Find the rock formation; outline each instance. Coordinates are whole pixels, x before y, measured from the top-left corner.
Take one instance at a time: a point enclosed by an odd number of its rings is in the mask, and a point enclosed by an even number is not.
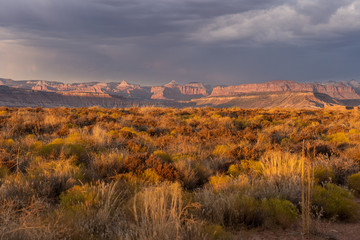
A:
[[[183,85],[177,84],[174,80],[169,83],[162,86],[156,86],[151,88],[151,92],[152,94],[151,98],[154,99],[161,99],[184,100],[190,100],[190,99],[203,97],[209,95],[209,92],[207,88],[201,83],[194,82],[187,84]]]
[[[273,92],[308,92],[323,93],[335,98],[340,99],[359,99],[360,95],[358,95],[353,87],[346,85],[342,83],[325,84],[315,83],[298,83],[294,81],[287,81],[276,80],[264,83],[256,84],[245,84],[233,86],[227,86],[223,87],[219,86],[214,88],[210,96],[231,96],[240,95],[246,93]]]
[[[31,106],[35,104],[34,100],[37,96],[43,102],[42,106],[51,106],[51,101],[59,101],[53,104],[57,107],[59,102],[66,106],[79,106],[71,101],[77,101],[85,106],[90,105],[83,101],[85,99],[100,106],[120,106],[119,99],[125,99],[135,102],[143,101],[153,105],[159,104],[173,106],[197,105],[202,106],[239,106],[264,107],[267,105],[272,107],[277,105],[282,107],[287,106],[297,106],[318,107],[335,105],[356,106],[360,104],[360,83],[354,80],[337,82],[311,83],[300,83],[293,81],[274,80],[269,82],[252,84],[244,84],[232,86],[218,86],[214,88],[208,87],[201,83],[197,82],[188,83],[183,85],[173,81],[161,86],[145,87],[135,84],[131,84],[125,81],[108,83],[102,82],[66,83],[51,81],[38,80],[16,81],[9,79],[0,79],[0,87],[2,87],[2,101],[0,104],[14,106],[5,97],[12,99],[11,101],[20,102],[19,106],[26,105],[27,101],[34,102]],[[5,92],[17,95],[15,99]],[[281,97],[288,96],[288,100]]]

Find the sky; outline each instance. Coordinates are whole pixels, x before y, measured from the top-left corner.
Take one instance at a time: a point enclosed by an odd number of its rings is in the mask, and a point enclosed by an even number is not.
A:
[[[360,80],[360,0],[0,0],[0,78],[8,78],[18,80],[50,80],[67,82],[114,81],[125,81],[147,85],[159,85],[175,80],[180,83],[199,82],[214,85],[232,85],[236,84],[264,82],[276,79],[302,82],[352,80]]]

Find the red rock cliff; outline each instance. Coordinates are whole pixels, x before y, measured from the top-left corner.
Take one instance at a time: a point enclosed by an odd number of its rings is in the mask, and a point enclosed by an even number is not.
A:
[[[238,95],[243,93],[266,92],[283,92],[287,91],[302,92],[314,92],[323,93],[335,98],[342,99],[359,99],[360,97],[351,86],[346,85],[341,83],[330,84],[308,83],[299,83],[292,81],[287,81],[276,80],[264,83],[256,84],[245,84],[233,86],[220,87],[215,87],[212,92],[210,96],[231,96]]]

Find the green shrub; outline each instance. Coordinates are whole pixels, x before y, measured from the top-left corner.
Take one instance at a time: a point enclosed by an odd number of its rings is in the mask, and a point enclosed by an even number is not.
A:
[[[57,155],[59,155],[62,147],[64,143],[64,140],[60,138],[56,138],[50,143],[44,146],[40,149],[40,154],[44,156]]]
[[[297,210],[295,205],[290,202],[291,201],[285,200],[272,198],[267,200],[263,200],[261,206],[263,213],[265,217],[265,225],[278,225],[284,228],[287,227],[291,226],[296,220],[298,216]]]
[[[334,172],[331,168],[327,167],[319,166],[314,169],[314,174],[315,182],[319,184],[323,184],[328,182],[332,182],[335,178],[335,176]]]
[[[348,178],[348,182],[349,188],[354,190],[357,194],[360,194],[360,172],[349,176]]]
[[[215,192],[208,190],[203,190],[196,193],[195,198],[202,206],[202,210],[200,213],[200,217],[215,224],[219,224],[225,227],[238,228],[244,226],[261,226],[263,222],[261,217],[260,202],[254,198],[249,196],[239,194],[235,192]]]
[[[312,197],[312,201],[313,205],[315,205],[318,212],[316,213],[321,215],[321,211],[323,211],[323,217],[330,219],[349,220],[353,220],[359,218],[359,206],[354,202],[352,194],[348,191],[334,184],[329,183],[324,186],[326,187],[316,186],[314,187]]]
[[[152,183],[159,183],[164,179],[159,175],[158,175],[156,171],[154,169],[148,168],[150,169],[146,169],[141,175],[141,177],[144,181]]]
[[[85,208],[94,204],[95,202],[95,198],[96,194],[88,185],[78,186],[80,185],[75,185],[75,186],[60,194],[60,206],[64,208],[66,210],[72,210],[76,211],[81,209],[85,209]]]
[[[155,150],[153,154],[158,157],[159,157],[164,161],[168,163],[172,162],[171,156],[167,153],[159,150],[156,151]]]
[[[203,208],[202,215],[203,218],[215,224],[219,224],[226,227],[238,228],[242,226],[248,226],[253,227],[262,226],[266,227],[275,226],[288,227],[296,221],[298,216],[296,206],[291,203],[290,201],[274,198],[259,200],[253,197],[237,192],[215,192],[204,190],[197,193],[196,196],[197,201],[199,201]]]
[[[240,164],[233,164],[229,166],[227,173],[231,176],[235,177],[241,174],[242,172],[242,170]]]
[[[48,198],[57,198],[60,194],[62,192],[70,188],[74,185],[79,181],[84,181],[84,172],[82,167],[75,164],[74,159],[73,159],[46,161],[40,158],[38,158],[29,165],[27,179],[32,183],[32,187],[36,190],[39,195],[44,196]]]
[[[223,227],[217,224],[209,224],[211,225],[206,225],[204,229],[206,235],[206,239],[213,240],[224,240],[233,239],[231,233],[226,231]]]
[[[221,157],[227,156],[229,152],[230,148],[230,146],[228,145],[216,145],[215,148],[212,153],[214,156]]]
[[[4,178],[8,175],[10,171],[9,171],[8,167],[0,164],[0,178]]]
[[[248,189],[250,186],[248,179],[246,175],[239,175],[236,177],[231,177],[228,175],[220,175],[216,174],[218,175],[212,176],[209,179],[209,186],[212,190],[217,191],[225,190],[226,191],[231,190],[229,191],[234,190],[239,191]]]
[[[124,185],[120,185],[118,181],[108,184],[96,182],[96,185],[91,185],[87,184],[80,186],[75,186],[60,195],[60,207],[55,211],[56,215],[55,225],[61,230],[66,229],[68,230],[64,233],[67,234],[66,239],[126,239],[125,233],[129,231],[128,227],[124,221],[125,217],[124,204],[130,199],[130,193]]]
[[[349,143],[349,139],[347,135],[348,134],[346,134],[342,132],[337,132],[339,133],[335,133],[327,136],[328,139],[332,142],[339,144],[345,143]]]
[[[261,162],[260,161],[248,160],[241,160],[241,162],[239,163],[230,165],[228,169],[228,174],[234,177],[235,177],[239,175],[244,174],[256,176],[260,174],[261,174],[262,168]]]
[[[10,147],[15,145],[15,143],[13,139],[7,139],[2,141],[4,142],[2,144],[7,147]]]
[[[86,150],[84,146],[79,144],[65,144],[62,149],[62,153],[67,157],[71,157],[73,156],[78,160],[83,160],[87,157],[86,154]]]
[[[45,157],[51,157],[49,156],[57,157],[61,154],[63,154],[67,157],[74,157],[79,161],[84,161],[85,158],[87,158],[86,149],[81,143],[77,143],[73,138],[74,137],[70,137],[70,141],[67,137],[64,141],[64,139],[58,138],[54,139],[51,143],[48,144],[43,146],[39,145],[40,146],[36,147],[40,149],[40,154]]]

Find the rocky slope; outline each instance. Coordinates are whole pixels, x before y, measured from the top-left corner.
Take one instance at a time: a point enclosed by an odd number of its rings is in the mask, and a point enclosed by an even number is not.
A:
[[[294,81],[285,81],[275,80],[273,81],[264,83],[256,84],[245,84],[234,86],[227,86],[223,87],[219,86],[214,88],[211,94],[212,97],[221,96],[232,96],[247,93],[274,92],[308,92],[321,93],[326,94],[334,98],[341,99],[360,99],[360,95],[356,92],[358,92],[354,86],[348,85],[341,82],[325,83],[298,83]]]
[[[37,80],[23,81],[14,81],[10,79],[0,79],[0,85],[23,89],[58,93],[64,95],[80,96],[109,97],[112,95],[135,99],[151,99],[174,100],[188,100],[194,98],[206,96],[210,94],[210,89],[206,88],[202,83],[191,83],[183,85],[180,85],[173,81],[162,86],[154,87],[143,87],[138,84],[130,84],[125,81],[118,83],[113,82],[109,83],[101,82],[77,83],[67,83]]]
[[[308,92],[263,92],[261,93],[249,93],[237,96],[229,96],[211,97],[196,99],[191,100],[198,106],[201,107],[207,106],[214,107],[229,107],[252,108],[277,108],[275,107],[284,108],[311,109],[328,107],[331,106],[340,106],[341,104],[335,99],[325,94],[320,93]]]
[[[68,93],[62,93],[31,90],[17,88],[0,85],[0,106],[11,107],[44,107],[48,108],[55,107],[91,107],[96,106],[106,108],[140,107],[148,106],[161,107],[175,107],[180,108],[185,107],[194,106],[194,103],[187,103],[172,101],[164,101],[133,99],[128,99],[115,95],[102,96],[102,95],[83,93],[76,94]]]
[[[171,81],[171,82],[162,86],[155,86],[151,88],[151,99],[155,99],[180,100],[190,100],[190,99],[202,97],[207,96],[210,94],[210,89],[205,87],[202,83],[199,83],[195,82],[183,85],[177,84],[175,81]]]
[[[13,107],[83,107],[100,106],[110,108],[117,107],[123,107],[130,106],[130,102],[124,98],[118,97],[103,97],[99,96],[95,97],[84,94],[80,96],[69,95],[69,96],[52,92],[39,91],[31,90],[27,90],[16,88],[4,86],[0,86],[0,106]]]
[[[248,108],[288,107],[305,108],[314,108],[337,105],[341,106],[356,106],[360,104],[360,83],[354,80],[350,81],[317,83],[299,83],[292,81],[286,81],[276,80],[269,82],[254,84],[244,84],[232,86],[218,86],[213,88],[197,82],[182,85],[173,81],[162,86],[144,87],[137,84],[130,84],[125,81],[107,83],[103,82],[69,83],[36,80],[22,81],[16,81],[0,78],[0,86],[2,90],[0,101],[0,105],[9,106],[37,106],[36,98],[40,99],[38,106],[85,106],[96,105],[106,107],[118,107],[123,105],[125,100],[127,105],[131,102],[141,102],[153,105],[160,105],[181,107],[194,105],[223,107],[228,106],[236,106]]]

